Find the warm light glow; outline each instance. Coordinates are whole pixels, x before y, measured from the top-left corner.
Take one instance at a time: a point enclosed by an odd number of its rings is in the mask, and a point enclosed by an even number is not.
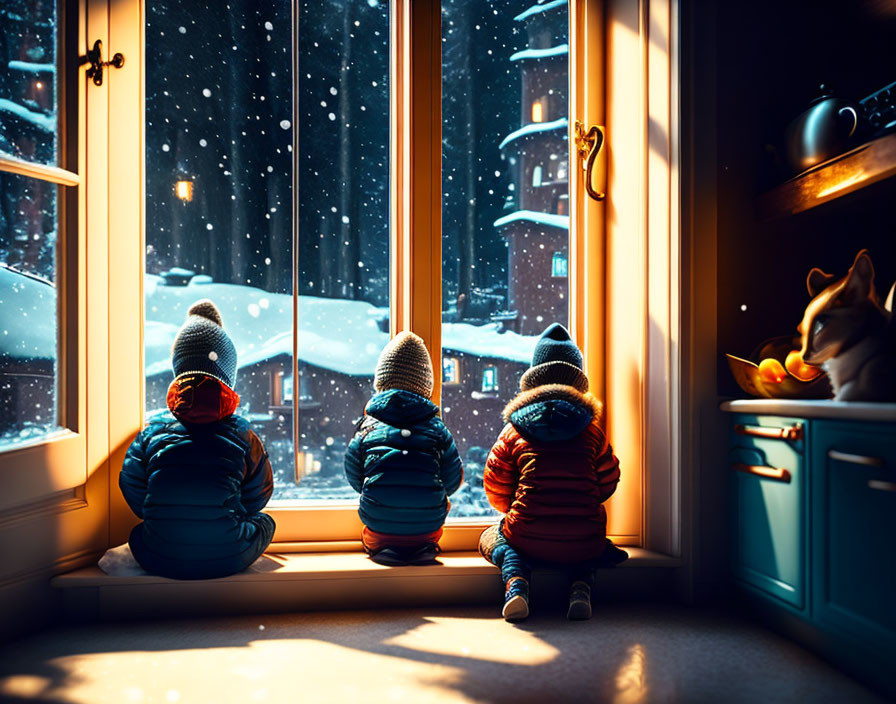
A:
[[[44,86],[43,82],[39,81],[35,82],[35,88],[38,90],[42,90]]]
[[[817,194],[817,198],[822,198],[838,192],[858,183],[864,180],[868,175],[862,170],[848,177],[821,191]]]
[[[495,629],[490,619],[479,619],[431,616],[425,616],[421,625],[384,641],[384,645],[453,658],[465,658],[517,666],[523,660],[527,666],[545,665],[558,659],[561,655],[557,648],[543,640],[534,633],[521,629]]]
[[[190,202],[193,198],[193,182],[189,180],[178,180],[175,185],[175,191],[178,198],[185,202]]]
[[[544,118],[543,111],[543,105],[540,100],[533,102],[532,107],[532,123],[538,123],[543,122]]]
[[[616,686],[616,693],[613,699],[613,704],[637,704],[645,700],[648,691],[646,683],[646,655],[643,645],[635,644],[627,650],[627,658],[621,665],[616,674],[615,682]]]
[[[787,374],[783,365],[777,359],[771,358],[766,358],[761,361],[759,365],[759,375],[763,382],[770,384],[780,384],[786,378]]]

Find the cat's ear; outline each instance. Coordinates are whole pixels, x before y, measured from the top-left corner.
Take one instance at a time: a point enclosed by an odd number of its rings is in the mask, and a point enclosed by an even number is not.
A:
[[[835,276],[824,272],[820,269],[816,267],[811,270],[807,277],[807,288],[811,297],[815,297],[835,280]]]
[[[848,301],[857,302],[869,297],[873,288],[874,271],[872,263],[867,251],[863,249],[857,255],[853,265],[849,271],[846,283],[841,296]]]

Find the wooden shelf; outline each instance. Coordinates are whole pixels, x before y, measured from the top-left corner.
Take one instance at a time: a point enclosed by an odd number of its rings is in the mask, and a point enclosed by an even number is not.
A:
[[[837,199],[876,183],[896,176],[896,134],[889,134],[867,143],[822,164],[761,195],[758,202],[760,218],[765,219],[777,218],[798,213]]]

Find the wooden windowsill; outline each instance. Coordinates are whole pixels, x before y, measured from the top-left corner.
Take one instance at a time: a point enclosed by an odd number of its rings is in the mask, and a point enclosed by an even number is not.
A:
[[[497,569],[473,551],[442,553],[435,565],[388,567],[374,563],[362,553],[268,553],[245,572],[220,579],[202,580],[174,580],[151,575],[119,577],[107,575],[94,565],[54,577],[50,583],[62,593],[65,615],[76,620],[113,620],[133,618],[281,612],[307,610],[376,608],[431,604],[444,605],[498,603],[502,589]],[[639,587],[653,593],[651,585],[659,581],[665,586],[656,588],[657,596],[668,587],[666,579],[682,560],[636,548],[627,548],[631,558],[617,568],[603,571],[598,579],[602,588],[628,596]],[[548,572],[536,572],[534,590],[540,582],[549,585],[556,576]]]

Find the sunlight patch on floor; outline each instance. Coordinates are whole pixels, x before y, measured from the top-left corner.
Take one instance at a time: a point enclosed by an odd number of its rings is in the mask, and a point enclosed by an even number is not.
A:
[[[158,703],[207,704],[212,690],[215,702],[309,701],[404,702],[420,703],[471,702],[456,689],[464,673],[462,668],[368,652],[313,639],[278,639],[269,641],[252,641],[247,646],[181,650],[112,652],[54,658],[47,665],[65,676],[55,682],[45,677],[15,675],[0,681],[0,698],[17,697],[23,700],[40,698],[54,701],[91,704],[153,704]]]
[[[464,618],[427,616],[423,624],[390,639],[384,643],[427,653],[480,660],[491,662],[534,666],[548,663],[560,656],[559,651],[530,632],[512,627],[496,628],[494,622],[486,619],[477,620]]]

